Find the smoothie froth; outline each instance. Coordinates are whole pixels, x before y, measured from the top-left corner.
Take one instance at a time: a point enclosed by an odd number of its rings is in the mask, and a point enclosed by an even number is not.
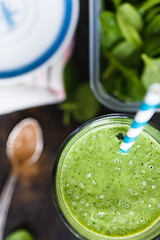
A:
[[[144,230],[154,223],[158,219],[160,215],[160,148],[157,142],[144,133],[140,135],[133,147],[127,155],[123,155],[119,149],[121,141],[117,138],[118,133],[125,134],[128,128],[124,127],[113,126],[111,127],[102,127],[86,134],[77,141],[72,147],[66,156],[62,170],[62,193],[66,204],[70,212],[78,222],[90,230],[102,235],[111,236],[122,236],[131,235]]]

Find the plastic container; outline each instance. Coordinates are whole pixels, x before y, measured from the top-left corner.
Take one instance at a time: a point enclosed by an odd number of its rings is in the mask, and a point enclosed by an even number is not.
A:
[[[28,108],[61,102],[65,100],[66,96],[63,81],[63,71],[66,63],[72,54],[74,43],[74,37],[79,15],[79,0],[16,0],[0,1],[0,87],[0,115]]]
[[[101,1],[97,0],[89,0],[89,27],[90,27],[89,31],[89,35],[90,41],[89,39],[90,47],[90,84],[93,92],[99,101],[105,106],[116,111],[125,112],[133,112],[137,111],[140,106],[140,102],[134,102],[130,103],[126,102],[123,102],[110,95],[106,93],[100,81],[100,71],[101,67],[100,56],[100,24],[99,17],[101,10]]]

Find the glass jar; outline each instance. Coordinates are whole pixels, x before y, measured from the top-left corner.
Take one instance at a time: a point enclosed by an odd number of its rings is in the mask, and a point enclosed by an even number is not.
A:
[[[65,163],[66,158],[70,155],[74,145],[78,147],[75,149],[81,148],[82,153],[84,149],[79,144],[81,140],[85,141],[84,136],[91,136],[96,130],[108,128],[113,126],[116,127],[120,126],[129,128],[133,120],[133,119],[123,114],[109,114],[104,116],[94,119],[86,123],[73,132],[64,142],[61,147],[58,153],[55,165],[53,171],[53,189],[52,187],[53,194],[53,198],[57,209],[62,219],[66,225],[79,239],[98,240],[116,240],[120,239],[131,240],[148,240],[152,239],[160,234],[160,220],[158,217],[156,220],[151,226],[145,228],[145,229],[130,235],[126,236],[119,235],[115,236],[106,236],[103,234],[93,231],[82,224],[80,222],[78,218],[74,216],[73,212],[70,207],[68,203],[67,204],[64,195],[64,191],[62,183],[62,181],[64,185],[64,177],[62,173],[63,167],[69,163]],[[146,135],[158,144],[157,147],[160,143],[160,132],[155,128],[148,124],[147,124],[143,131]],[[86,143],[84,141],[84,145],[86,149],[86,160],[88,155],[87,154],[90,150],[89,145],[86,147]],[[87,166],[87,159],[86,162],[80,170],[80,174],[85,172],[85,166]],[[67,178],[73,174],[74,174],[74,170],[73,173],[68,172]],[[85,180],[87,182],[91,175],[90,173]],[[77,158],[80,162],[78,151],[77,149]],[[107,140],[105,137],[107,143],[105,144],[107,145],[111,138]],[[83,188],[83,184],[78,184],[77,185]],[[94,194],[95,198],[98,199],[98,195]],[[132,155],[134,156],[135,155],[133,149]],[[72,196],[73,191],[69,190]],[[142,152],[146,147],[142,148],[141,149]],[[69,167],[74,168],[74,164]],[[116,175],[112,177],[116,180]],[[141,162],[145,161],[142,157]],[[160,145],[158,150],[160,154]],[[138,151],[140,151],[140,148],[138,146]],[[125,156],[120,152],[121,156]],[[87,196],[82,198],[87,199]],[[96,150],[96,143],[94,147]],[[106,171],[103,167],[102,170]],[[95,171],[97,171],[97,165]],[[127,169],[124,171],[127,172]],[[91,182],[94,183],[94,180]],[[102,173],[99,177],[101,177]],[[94,139],[95,137],[91,138]]]

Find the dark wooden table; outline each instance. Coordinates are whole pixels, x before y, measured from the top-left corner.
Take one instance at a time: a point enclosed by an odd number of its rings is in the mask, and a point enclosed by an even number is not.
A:
[[[73,122],[68,127],[64,127],[62,123],[62,114],[55,105],[42,107],[18,112],[11,114],[0,116],[0,167],[0,189],[1,191],[11,168],[10,162],[7,158],[5,150],[5,146],[8,135],[14,126],[21,120],[27,117],[32,117],[38,120],[43,130],[44,138],[44,149],[40,160],[32,166],[27,168],[21,175],[17,184],[11,204],[7,220],[5,232],[5,236],[14,230],[20,228],[27,228],[32,232],[36,240],[45,240],[76,239],[63,224],[57,213],[52,200],[52,195],[51,191],[52,183],[51,179],[53,167],[58,149],[62,142],[68,135],[71,132],[79,125]]]
[[[68,127],[64,127],[62,121],[62,112],[58,110],[56,105],[51,105],[49,106],[39,107],[21,111],[18,111],[11,114],[0,116],[0,192],[4,184],[11,169],[11,165],[6,155],[5,148],[6,141],[10,131],[19,121],[27,117],[32,117],[38,120],[43,129],[44,137],[44,151],[39,161],[34,165],[25,170],[24,174],[21,174],[14,193],[7,220],[5,232],[5,237],[14,230],[21,228],[25,228],[31,231],[35,239],[36,240],[72,240],[76,239],[63,224],[55,209],[52,199],[51,186],[52,188],[52,171],[58,149],[63,141],[79,124],[72,122]],[[88,0],[80,0],[80,11],[79,20],[76,32],[74,52],[74,58],[80,69],[82,81],[89,81],[88,54]]]
[[[38,120],[43,130],[44,138],[44,149],[40,160],[32,166],[27,169],[20,176],[14,194],[9,211],[5,231],[5,236],[16,229],[23,228],[30,230],[36,240],[75,240],[77,239],[65,226],[57,213],[53,203],[51,190],[52,186],[52,171],[58,149],[65,138],[81,124],[72,121],[68,127],[64,127],[62,120],[62,112],[58,109],[56,105],[50,105],[16,112],[6,115],[0,116],[0,191],[1,191],[9,173],[11,168],[11,165],[6,155],[5,148],[6,141],[9,134],[13,127],[21,120],[27,117],[32,117]],[[88,74],[88,1],[84,0],[80,0],[80,16],[76,36],[75,57],[81,69],[82,79],[89,79]],[[160,126],[160,114],[155,114],[152,120],[155,123]],[[111,110],[104,108],[101,114],[114,112]]]
[[[17,184],[11,204],[6,224],[5,235],[6,236],[15,229],[26,228],[32,232],[36,240],[63,240],[61,239],[69,240],[76,239],[63,224],[55,209],[52,199],[52,195],[51,191],[52,183],[51,179],[52,175],[52,171],[58,149],[63,141],[78,125],[77,123],[73,122],[68,127],[64,127],[62,121],[62,113],[58,110],[56,105],[50,105],[52,106],[47,106],[29,109],[28,110],[18,111],[11,114],[0,116],[0,191],[1,191],[11,168],[10,163],[6,156],[5,147],[6,141],[10,131],[19,121],[27,117],[32,117],[38,120],[43,129],[44,137],[44,151],[39,161],[34,165],[25,170],[25,172],[21,175]],[[88,0],[80,0],[80,11],[79,20],[76,32],[74,52],[74,57],[80,69],[82,81],[88,81],[89,77],[88,74],[89,70],[88,65]]]
[[[7,220],[5,232],[5,236],[16,229],[25,228],[31,231],[36,240],[76,240],[76,239],[65,226],[57,213],[52,198],[52,194],[51,190],[52,186],[52,171],[58,149],[65,138],[81,124],[72,121],[68,127],[64,127],[62,120],[62,112],[58,109],[56,105],[42,107],[29,109],[2,116],[0,116],[0,189],[1,191],[12,166],[6,156],[5,147],[6,141],[9,133],[16,124],[21,120],[27,117],[32,117],[38,120],[43,130],[44,138],[44,149],[40,160],[32,166],[27,168],[21,175],[17,184],[11,204]],[[152,121],[160,126],[159,114],[155,114]],[[111,113],[112,111],[105,108],[102,113]]]

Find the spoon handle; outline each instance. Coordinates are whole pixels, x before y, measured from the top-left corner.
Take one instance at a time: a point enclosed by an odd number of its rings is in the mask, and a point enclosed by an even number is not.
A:
[[[9,175],[9,176],[5,184],[3,189],[2,190],[0,197],[0,240],[3,240],[3,238],[5,227],[7,216],[13,194],[16,184],[18,177],[17,173],[13,172]]]

